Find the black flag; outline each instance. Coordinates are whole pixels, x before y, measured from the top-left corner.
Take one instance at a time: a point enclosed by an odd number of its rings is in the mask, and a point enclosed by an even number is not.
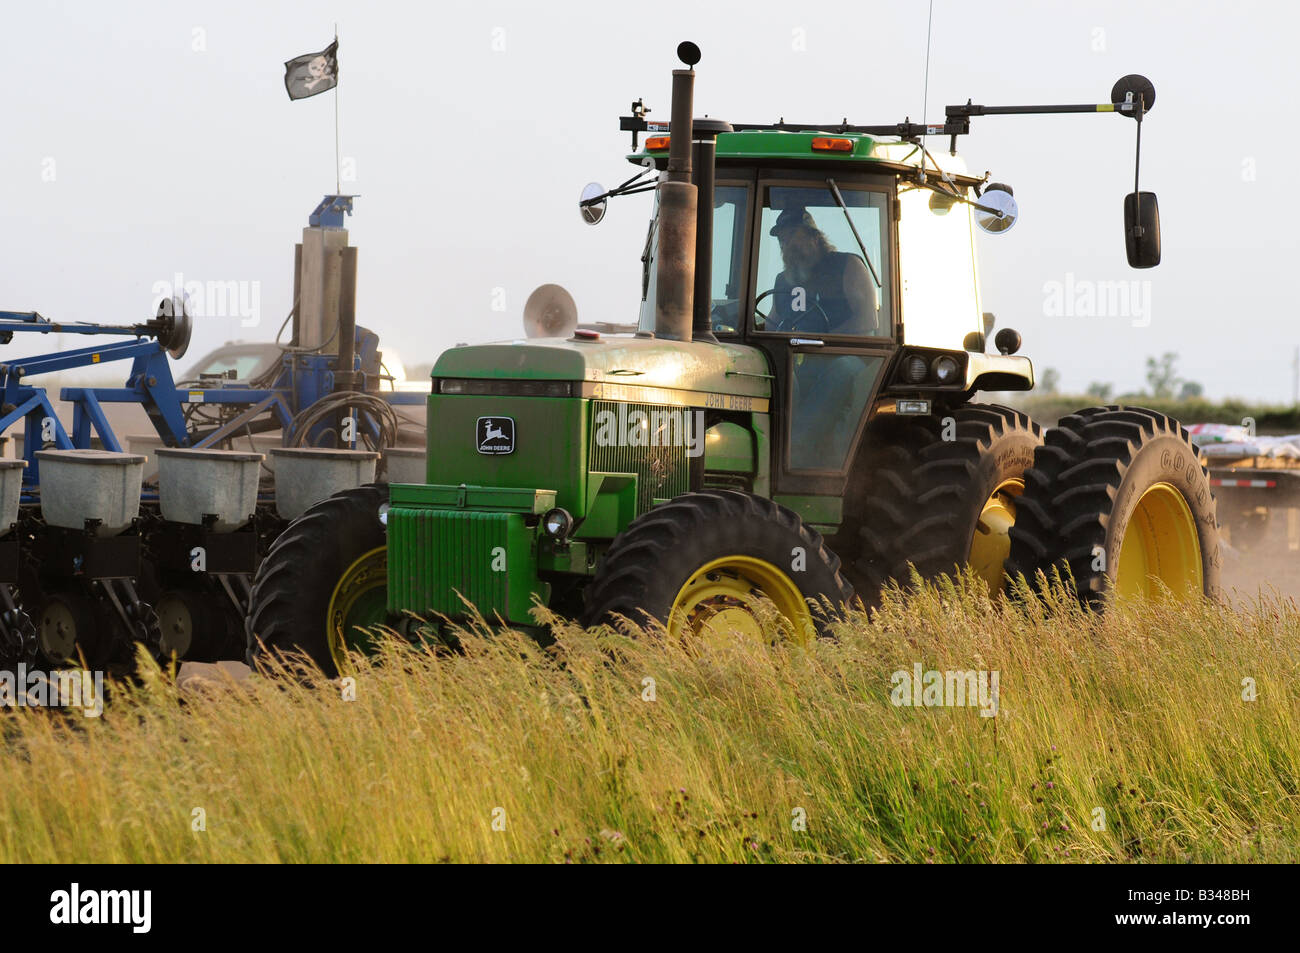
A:
[[[338,42],[337,38],[331,45],[321,52],[298,56],[285,63],[285,81],[286,89],[291,100],[310,97],[333,88],[337,85],[338,72],[337,55]]]

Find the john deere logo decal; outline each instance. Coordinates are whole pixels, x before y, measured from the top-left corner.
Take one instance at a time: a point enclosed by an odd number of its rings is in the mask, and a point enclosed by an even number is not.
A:
[[[477,448],[479,453],[490,455],[509,454],[513,452],[515,440],[515,421],[508,417],[479,417],[477,423]]]

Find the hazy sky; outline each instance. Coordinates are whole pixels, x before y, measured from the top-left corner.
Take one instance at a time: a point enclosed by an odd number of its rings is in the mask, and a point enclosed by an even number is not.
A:
[[[327,46],[338,21],[342,153],[356,173],[343,191],[360,193],[350,239],[360,248],[359,317],[410,365],[428,362],[451,343],[517,337],[525,298],[538,283],[557,281],[574,293],[582,320],[634,320],[649,195],[617,199],[600,227],[582,225],[575,202],[586,181],[614,184],[633,172],[616,119],[640,96],[666,121],[675,44],[689,37],[702,47],[695,110],[735,121],[836,120],[892,122],[921,117],[928,3],[487,3],[475,5],[372,3],[170,2],[9,5],[0,53],[5,149],[0,307],[66,320],[133,322],[147,319],[159,282],[233,282],[260,307],[260,323],[246,328],[238,315],[202,318],[190,357],[229,338],[272,339],[292,302],[292,248],[314,205],[335,187],[334,92],[291,103],[283,86],[283,61]],[[971,168],[1013,185],[1022,217],[1010,234],[981,237],[984,307],[1021,332],[1037,368],[1057,367],[1067,390],[1106,380],[1122,390],[1142,387],[1146,355],[1177,351],[1183,376],[1203,383],[1209,395],[1290,400],[1293,353],[1300,339],[1294,281],[1300,240],[1281,214],[1300,137],[1294,106],[1296,6],[1288,3],[935,2],[927,119],[940,121],[945,103],[1103,102],[1120,75],[1142,71],[1156,84],[1158,102],[1144,127],[1142,187],[1159,193],[1165,262],[1152,271],[1130,271],[1123,253],[1122,198],[1132,188],[1134,123],[1118,116],[985,117],[961,146]],[[1128,310],[1120,315],[1078,296],[1132,280]],[[6,346],[3,360],[41,351],[48,341],[28,337]]]

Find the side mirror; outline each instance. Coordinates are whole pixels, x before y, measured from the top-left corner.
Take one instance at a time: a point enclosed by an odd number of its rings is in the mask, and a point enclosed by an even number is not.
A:
[[[976,205],[975,222],[985,232],[996,234],[1009,230],[1015,223],[1018,217],[1018,207],[1010,187],[1000,183],[994,183],[987,186]]]
[[[579,206],[583,221],[590,225],[598,224],[604,217],[607,205],[606,190],[599,183],[589,183],[582,191]]]
[[[1160,229],[1158,204],[1156,193],[1143,191],[1127,194],[1124,203],[1125,239],[1128,262],[1132,268],[1149,268],[1158,265],[1161,260]]]

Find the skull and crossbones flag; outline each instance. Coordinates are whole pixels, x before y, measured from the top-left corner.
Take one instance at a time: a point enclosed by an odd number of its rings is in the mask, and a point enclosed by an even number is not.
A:
[[[333,88],[337,85],[338,75],[337,53],[338,42],[336,38],[324,51],[297,56],[285,63],[285,86],[291,101],[313,96]]]

